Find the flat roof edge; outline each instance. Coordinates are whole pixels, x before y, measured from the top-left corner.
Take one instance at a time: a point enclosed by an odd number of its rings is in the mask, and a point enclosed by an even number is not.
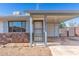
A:
[[[32,13],[74,13],[79,14],[79,10],[29,10],[25,12]]]
[[[22,15],[24,16],[20,15],[16,16],[17,15],[8,15],[6,16],[0,16],[1,17],[3,18],[8,17],[31,17],[29,16]]]

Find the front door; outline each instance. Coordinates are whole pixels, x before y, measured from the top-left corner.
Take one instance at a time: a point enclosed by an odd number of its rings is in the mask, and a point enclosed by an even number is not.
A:
[[[43,21],[42,20],[38,21],[40,20],[34,20],[33,23],[33,41],[36,42],[43,42]]]

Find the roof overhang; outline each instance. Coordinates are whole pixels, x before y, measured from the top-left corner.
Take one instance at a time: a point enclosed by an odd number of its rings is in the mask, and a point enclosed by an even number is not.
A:
[[[39,19],[37,18],[42,19],[43,18],[44,20],[44,16],[47,16],[48,22],[59,23],[63,21],[66,21],[74,18],[79,17],[79,10],[58,10],[60,11],[54,10],[29,10],[31,11],[27,11],[29,14],[30,12],[30,14],[33,18],[34,19]]]
[[[56,10],[29,10],[26,12],[33,14],[78,14],[79,16],[79,10],[58,10],[60,11]]]
[[[11,15],[13,16],[0,16],[0,21],[16,21],[21,20],[22,21],[30,19],[29,18],[29,16],[15,16]]]

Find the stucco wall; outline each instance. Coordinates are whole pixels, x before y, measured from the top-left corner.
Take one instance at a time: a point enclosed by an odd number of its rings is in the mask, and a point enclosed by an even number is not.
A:
[[[6,21],[1,21],[0,24],[0,33],[3,33],[8,32],[8,22]]]
[[[57,24],[48,23],[48,28],[47,29],[48,31],[47,32],[49,37],[59,36],[59,25]]]
[[[30,28],[29,23],[30,22],[26,22],[26,31],[28,34],[30,30],[29,26]]]
[[[55,36],[59,36],[59,28],[58,24],[54,24],[56,25],[48,23],[47,25],[48,27],[47,26],[48,29],[47,30],[48,36],[52,36],[51,37]],[[0,22],[0,33],[7,33],[8,31],[8,21],[3,21],[5,22]],[[26,31],[28,34],[29,30],[29,22],[26,22]]]
[[[55,36],[59,36],[59,24],[55,24]]]
[[[3,22],[0,22],[0,33],[3,33]]]
[[[8,21],[4,21],[3,24],[3,32],[6,33],[8,32]]]

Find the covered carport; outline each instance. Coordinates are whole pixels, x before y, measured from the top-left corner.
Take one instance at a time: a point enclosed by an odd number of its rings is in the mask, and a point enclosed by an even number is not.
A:
[[[57,38],[57,37],[60,37],[59,26],[60,23],[72,19],[72,18],[75,18],[79,16],[79,11],[64,10],[64,11],[61,10],[61,11],[53,11],[53,10],[30,10],[30,11],[27,11],[27,13],[30,13],[30,16],[31,16],[33,22],[33,20],[43,20],[43,32],[44,32],[44,36],[43,37],[44,37],[44,41],[46,46],[47,45],[47,42],[49,40],[49,38],[54,38],[55,37]],[[31,37],[33,37],[32,35]],[[63,36],[65,36],[63,35]],[[33,24],[32,24],[33,25]],[[33,27],[33,26],[32,26]]]

